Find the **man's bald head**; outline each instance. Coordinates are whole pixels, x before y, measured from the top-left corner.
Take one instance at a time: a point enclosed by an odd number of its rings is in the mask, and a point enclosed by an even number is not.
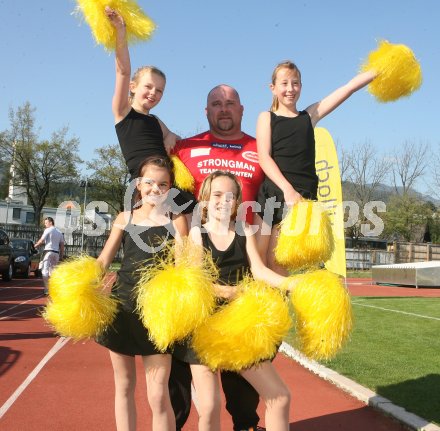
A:
[[[241,104],[238,92],[232,87],[224,83],[213,88],[208,94],[206,111],[211,133],[218,137],[228,139],[240,139],[243,135],[241,128],[242,117],[244,108]]]

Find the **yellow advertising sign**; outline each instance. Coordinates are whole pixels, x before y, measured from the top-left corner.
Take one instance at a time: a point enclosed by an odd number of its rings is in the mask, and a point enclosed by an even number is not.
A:
[[[338,274],[346,278],[345,236],[344,231],[344,223],[342,199],[342,191],[340,174],[337,153],[333,140],[329,132],[324,128],[318,126],[315,131],[316,156],[315,161],[316,171],[319,179],[318,190],[318,199],[326,208],[331,221],[335,245],[335,249],[330,260],[325,263],[325,267],[330,271]]]

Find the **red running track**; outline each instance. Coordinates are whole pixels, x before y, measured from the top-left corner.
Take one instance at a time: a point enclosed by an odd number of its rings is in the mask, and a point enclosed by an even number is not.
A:
[[[373,283],[371,278],[360,278],[358,279],[347,279],[347,285],[351,294],[354,296],[367,296],[390,297],[440,297],[440,288],[424,288],[406,287],[391,285],[377,285]]]
[[[0,431],[43,431],[114,430],[113,397],[113,381],[112,370],[107,351],[93,342],[76,343],[54,336],[38,313],[46,301],[42,293],[41,280],[31,279],[27,280],[15,280],[11,283],[0,282]],[[291,423],[290,430],[297,431],[354,431],[402,431],[406,428],[350,396],[333,385],[319,378],[290,359],[279,354],[274,362],[283,379],[287,382],[292,392]],[[440,290],[397,288],[370,285],[370,280],[349,280],[348,286],[354,295],[387,296],[406,296],[410,294],[440,296]],[[140,360],[137,386],[138,429],[150,430],[150,413],[147,405],[145,384]],[[184,429],[188,431],[197,430],[197,414],[194,408]],[[222,421],[222,430],[232,430],[232,424],[229,416],[223,408]],[[263,407],[260,402],[259,413],[264,426]],[[48,358],[48,353],[53,353],[52,357]]]

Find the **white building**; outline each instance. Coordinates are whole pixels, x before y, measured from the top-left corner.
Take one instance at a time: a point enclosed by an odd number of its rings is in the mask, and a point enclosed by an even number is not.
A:
[[[0,202],[0,223],[9,224],[25,225],[28,224],[35,225],[35,213],[33,207],[19,199],[9,196]],[[44,207],[42,211],[43,218],[50,216],[54,218],[58,208]]]

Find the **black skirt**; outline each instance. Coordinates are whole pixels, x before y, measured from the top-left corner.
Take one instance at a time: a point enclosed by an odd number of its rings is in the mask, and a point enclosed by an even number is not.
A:
[[[190,364],[201,364],[201,362],[197,355],[195,351],[191,346],[191,339],[188,339],[175,344],[172,355],[176,358],[183,362]]]
[[[144,356],[159,354],[163,353],[158,350],[150,339],[148,331],[144,326],[138,314],[134,311],[128,311],[119,306],[119,309],[113,322],[102,335],[97,338],[96,342],[114,352],[129,356],[139,355]]]
[[[258,214],[266,224],[272,227],[280,223],[287,214],[289,209],[284,200],[284,194],[280,188],[270,180],[266,178],[260,187],[258,194],[257,201],[262,209],[258,213]],[[299,189],[295,189],[304,199],[317,200],[317,196],[310,192]]]

